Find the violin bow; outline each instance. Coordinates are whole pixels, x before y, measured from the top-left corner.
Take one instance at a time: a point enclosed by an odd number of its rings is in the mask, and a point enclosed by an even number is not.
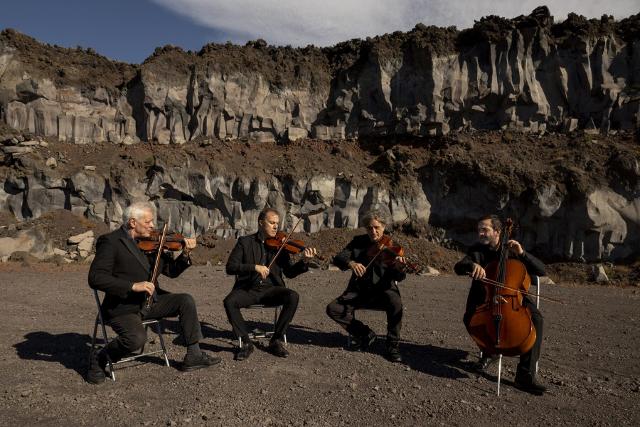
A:
[[[165,242],[168,229],[168,225],[165,223],[163,227],[161,236],[156,257],[153,271],[150,280],[155,286],[157,282],[157,280],[159,273],[159,265],[162,253],[162,248]],[[150,308],[152,304],[153,300],[153,294],[148,296],[146,301],[145,308]]]
[[[269,270],[283,249],[284,247],[291,237],[296,228],[303,218],[303,216],[301,216],[295,224],[294,226],[281,243],[281,244],[278,250],[267,267]]]

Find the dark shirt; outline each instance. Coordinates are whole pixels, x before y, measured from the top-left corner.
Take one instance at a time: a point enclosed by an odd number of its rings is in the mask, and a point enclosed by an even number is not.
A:
[[[473,263],[478,264],[484,268],[490,263],[499,259],[500,251],[491,249],[489,245],[477,243],[470,247],[465,257],[454,266],[455,272],[459,275],[468,275],[473,269]],[[525,251],[522,255],[515,257],[525,265],[528,273],[538,276],[545,276],[545,266],[541,261],[532,255]],[[510,254],[510,258],[513,258]]]
[[[255,265],[263,265],[268,266],[271,262],[277,251],[272,248],[266,247],[264,243],[265,239],[261,229],[257,232],[251,235],[240,237],[229,256],[226,266],[226,272],[230,275],[236,275],[235,288],[249,289],[258,286],[270,285],[279,286],[285,286],[283,275],[291,279],[309,270],[307,264],[302,260],[294,263],[287,251],[281,251],[276,260],[270,267],[270,275],[264,280],[255,270]]]
[[[385,266],[381,263],[374,261],[362,278],[359,278],[353,273],[349,283],[346,292],[364,292],[369,293],[378,291],[382,291],[395,287],[395,282],[404,280],[407,277],[405,273],[394,268]],[[369,250],[374,244],[367,234],[354,237],[350,243],[339,253],[333,259],[333,264],[344,271],[350,269],[349,264],[352,261],[367,266],[371,260],[372,257],[368,254]]]

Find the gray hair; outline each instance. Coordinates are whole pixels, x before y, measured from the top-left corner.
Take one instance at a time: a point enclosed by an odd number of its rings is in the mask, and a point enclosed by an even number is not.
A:
[[[142,202],[135,202],[126,207],[123,213],[123,222],[126,223],[133,218],[137,220],[140,220],[146,212],[150,212],[155,215],[155,206],[149,202]]]
[[[375,220],[379,222],[384,225],[388,224],[389,219],[387,214],[381,210],[377,209],[373,209],[366,213],[362,219],[362,222],[366,228],[368,226],[372,223],[371,222]]]

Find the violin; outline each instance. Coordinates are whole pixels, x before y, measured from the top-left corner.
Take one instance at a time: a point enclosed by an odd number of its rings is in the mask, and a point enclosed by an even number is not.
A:
[[[162,241],[162,250],[177,251],[184,249],[186,243],[182,234],[178,233],[167,233],[164,237],[164,241],[162,238],[162,232],[154,229],[149,236],[138,238],[137,244],[139,249],[146,253],[154,252],[158,250]]]
[[[367,256],[372,259],[366,267],[367,268],[375,261],[386,268],[390,268],[395,267],[397,258],[405,258],[405,251],[403,247],[394,243],[389,235],[383,235],[380,239],[372,244],[367,251]],[[414,273],[420,270],[419,266],[404,259],[401,263],[401,271]]]
[[[277,251],[283,250],[291,254],[297,254],[305,250],[306,248],[304,241],[295,239],[287,238],[288,236],[286,232],[278,231],[275,237],[265,239],[265,245],[269,248],[274,249]],[[322,261],[326,259],[320,255],[315,256]]]
[[[517,356],[530,351],[536,341],[536,331],[531,318],[531,313],[529,309],[523,306],[523,294],[527,293],[532,281],[524,264],[518,260],[508,258],[508,249],[507,245],[513,226],[512,219],[507,219],[500,243],[501,251],[499,260],[491,262],[485,268],[487,278],[481,280],[485,286],[486,301],[478,306],[469,321],[467,328],[469,334],[483,352],[493,355]]]

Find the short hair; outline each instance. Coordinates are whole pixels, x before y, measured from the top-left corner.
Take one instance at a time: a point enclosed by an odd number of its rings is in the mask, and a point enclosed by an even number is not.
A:
[[[140,201],[142,202],[135,202],[126,207],[123,213],[123,222],[126,224],[129,220],[133,218],[139,221],[145,213],[150,212],[155,215],[155,207],[152,203],[148,202]]]
[[[477,223],[479,223],[483,221],[490,220],[493,229],[499,232],[501,232],[503,228],[503,224],[501,219],[496,215],[494,214],[489,214],[491,215],[486,215],[478,219]]]
[[[382,211],[378,209],[368,211],[363,217],[362,222],[366,228],[367,227],[375,220],[385,225],[389,224],[388,223],[388,216]]]
[[[263,221],[269,213],[273,213],[280,217],[280,213],[275,209],[266,207],[268,208],[264,208],[259,214],[258,217],[258,221]]]

